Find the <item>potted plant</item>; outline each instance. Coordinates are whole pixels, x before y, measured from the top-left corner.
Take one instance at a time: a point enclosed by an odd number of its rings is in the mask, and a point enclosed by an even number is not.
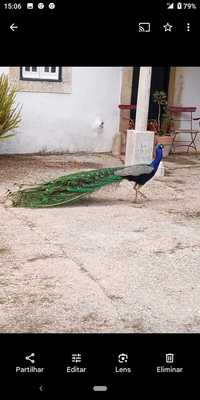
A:
[[[0,140],[3,140],[11,137],[15,135],[13,134],[8,134],[8,132],[12,131],[18,127],[21,121],[21,107],[19,110],[18,105],[15,105],[16,94],[17,92],[15,87],[10,87],[8,79],[8,77],[3,74],[0,77]]]
[[[173,140],[172,131],[173,126],[172,119],[167,109],[167,96],[165,92],[163,91],[156,91],[153,95],[153,100],[158,106],[158,112],[157,121],[156,119],[154,124],[155,140],[155,144],[163,144],[164,146],[164,157],[166,157],[169,153],[170,152]]]

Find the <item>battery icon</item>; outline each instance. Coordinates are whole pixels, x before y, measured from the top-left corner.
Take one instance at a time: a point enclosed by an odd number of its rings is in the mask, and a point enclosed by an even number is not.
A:
[[[182,3],[178,2],[177,5],[177,9],[182,9]]]

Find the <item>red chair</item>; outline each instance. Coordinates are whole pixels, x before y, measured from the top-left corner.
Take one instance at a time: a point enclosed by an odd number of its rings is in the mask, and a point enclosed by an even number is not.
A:
[[[200,117],[198,117],[194,118],[193,115],[196,111],[196,107],[188,107],[174,106],[170,106],[169,105],[168,110],[171,115],[171,119],[174,125],[171,129],[171,133],[173,137],[172,148],[172,152],[175,152],[175,148],[179,146],[182,146],[187,147],[187,153],[189,152],[190,148],[194,149],[197,153],[197,148],[195,143],[197,136],[200,132],[200,129],[194,129],[193,125],[193,121],[200,121]],[[180,133],[184,134],[189,135],[188,139],[186,140],[176,140],[178,135],[182,134]],[[183,123],[188,123],[188,127],[184,128],[176,128],[175,126],[177,121],[180,125],[180,123],[185,122]]]

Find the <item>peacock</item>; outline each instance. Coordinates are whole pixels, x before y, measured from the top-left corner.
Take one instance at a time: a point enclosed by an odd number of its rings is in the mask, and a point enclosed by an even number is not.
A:
[[[163,146],[159,144],[156,148],[156,158],[149,164],[141,164],[124,167],[103,168],[89,171],[83,171],[63,176],[43,184],[9,193],[8,196],[12,203],[12,207],[27,207],[31,208],[52,207],[63,205],[70,205],[87,196],[97,190],[105,186],[121,182],[124,179],[134,183],[135,197],[136,203],[138,198],[138,193],[145,197],[143,193],[140,192],[140,188],[155,175],[163,156]]]

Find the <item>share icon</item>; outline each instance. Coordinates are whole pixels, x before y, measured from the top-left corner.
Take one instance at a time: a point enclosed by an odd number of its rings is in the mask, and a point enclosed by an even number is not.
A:
[[[33,358],[35,357],[35,353],[34,353],[30,354],[30,355],[25,357],[25,360],[30,361],[33,365],[35,362],[35,360]]]

